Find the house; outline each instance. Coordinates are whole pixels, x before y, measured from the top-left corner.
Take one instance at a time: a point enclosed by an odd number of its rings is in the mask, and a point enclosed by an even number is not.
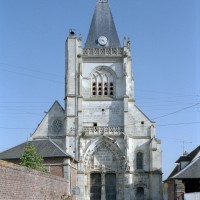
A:
[[[43,159],[43,165],[47,170],[51,174],[65,178],[70,182],[71,187],[75,186],[76,184],[77,164],[77,162],[54,142],[49,138],[49,139],[38,140],[28,141],[31,143],[35,146],[37,152]],[[20,158],[23,154],[26,146],[27,146],[27,142],[26,142],[0,153],[0,160],[3,160],[17,164],[21,163],[20,162]]]
[[[185,152],[183,156],[182,156],[176,161],[177,165],[167,179],[167,180],[163,181],[167,184],[168,188],[168,192],[167,190],[168,196],[168,200],[181,200],[186,199],[186,195],[187,197],[190,193],[190,197],[193,193],[200,193],[200,146],[199,146],[190,153],[189,154]]]

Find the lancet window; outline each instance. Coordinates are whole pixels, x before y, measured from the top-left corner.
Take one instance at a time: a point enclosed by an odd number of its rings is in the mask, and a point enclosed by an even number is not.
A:
[[[114,96],[115,92],[114,87],[114,79],[112,74],[111,73],[104,70],[100,70],[102,71],[96,71],[94,74],[93,72],[91,84],[92,90],[92,96]]]
[[[137,167],[136,165],[137,169],[143,169],[143,153],[142,152],[138,152],[136,156],[136,163]]]

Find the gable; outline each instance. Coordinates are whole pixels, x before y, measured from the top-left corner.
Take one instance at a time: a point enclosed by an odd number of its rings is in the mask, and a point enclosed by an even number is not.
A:
[[[34,132],[32,136],[33,139],[40,138],[45,138],[53,136],[59,136],[63,135],[64,129],[64,110],[60,104],[59,105],[58,101],[55,101],[51,108],[49,110],[44,117],[41,122],[38,126]]]
[[[155,134],[155,123],[148,118],[135,104],[134,102],[127,102],[128,120],[129,132],[128,134],[133,136],[146,137],[153,137]]]

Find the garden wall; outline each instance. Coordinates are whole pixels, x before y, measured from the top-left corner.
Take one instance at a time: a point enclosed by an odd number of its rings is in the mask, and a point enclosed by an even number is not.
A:
[[[64,195],[66,196],[69,192],[69,184],[67,180],[63,178],[46,173],[41,172],[34,170],[18,165],[4,161],[0,160],[0,199],[15,200],[25,200],[29,199],[29,200],[33,199],[38,200],[54,200],[63,199]]]

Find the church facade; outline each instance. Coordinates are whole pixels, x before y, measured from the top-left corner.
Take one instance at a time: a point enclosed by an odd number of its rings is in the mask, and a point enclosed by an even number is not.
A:
[[[78,200],[162,200],[161,142],[156,137],[156,127],[155,122],[151,121],[136,105],[134,98],[134,81],[132,69],[131,56],[130,39],[124,38],[122,47],[119,40],[112,15],[109,7],[108,0],[98,0],[96,6],[87,39],[84,48],[81,38],[71,31],[66,41],[65,108],[63,109],[57,101],[52,107],[39,125],[32,137],[33,140],[49,138],[78,162],[77,169],[77,177],[76,184],[80,190],[80,194],[74,197]],[[70,179],[70,171],[66,167],[64,175]]]

